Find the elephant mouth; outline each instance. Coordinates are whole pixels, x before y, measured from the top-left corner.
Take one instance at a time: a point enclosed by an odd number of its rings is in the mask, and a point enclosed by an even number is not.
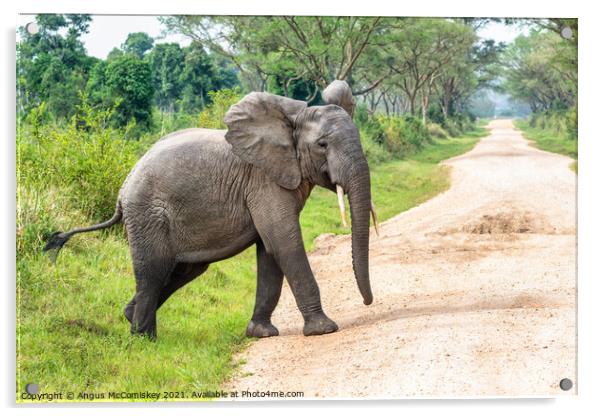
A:
[[[327,163],[324,163],[321,168],[320,170],[322,177],[323,181],[323,185],[322,186],[334,192],[336,192],[336,185],[332,179],[329,172],[327,167]]]
[[[339,184],[333,181],[328,170],[328,166],[326,162],[320,167],[320,170],[324,183],[322,186],[336,193],[337,197],[341,221],[344,227],[348,226],[346,219],[347,218],[345,204],[345,195],[349,191]],[[379,235],[379,229],[375,205],[370,201],[370,210],[376,234]]]

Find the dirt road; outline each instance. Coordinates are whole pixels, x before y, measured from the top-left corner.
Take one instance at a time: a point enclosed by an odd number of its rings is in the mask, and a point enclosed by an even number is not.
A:
[[[352,274],[349,236],[322,236],[309,260],[319,282],[325,312],[340,325],[339,333],[315,337],[302,337],[302,320],[289,289],[285,288],[273,320],[282,335],[257,341],[238,358],[247,361],[226,388],[237,390],[303,391],[306,397],[363,397],[512,395],[517,396],[575,394],[576,387],[565,393],[558,386],[563,377],[576,381],[576,337],[575,316],[576,274],[576,176],[569,168],[570,158],[533,149],[507,119],[491,122],[491,134],[468,153],[444,162],[452,168],[452,186],[448,191],[423,204],[393,218],[382,225],[380,237],[371,234],[370,267],[375,303],[364,307]]]

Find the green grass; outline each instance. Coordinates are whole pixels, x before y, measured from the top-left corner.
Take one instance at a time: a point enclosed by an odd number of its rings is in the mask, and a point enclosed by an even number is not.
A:
[[[42,254],[27,254],[17,258],[18,294],[17,352],[18,356],[17,392],[23,392],[25,383],[39,383],[42,392],[86,392],[99,393],[113,391],[199,391],[217,389],[232,373],[238,364],[231,357],[250,342],[243,334],[254,304],[255,274],[254,250],[250,249],[231,259],[214,264],[202,277],[180,290],[158,312],[158,341],[153,342],[129,336],[129,325],[123,316],[122,309],[134,293],[134,282],[127,243],[120,232],[82,234],[71,240],[58,258],[56,267]],[[467,137],[438,140],[407,160],[387,162],[372,168],[372,192],[381,222],[428,199],[449,187],[448,168],[438,164],[441,160],[466,152],[484,135],[485,129],[481,129]],[[315,236],[324,233],[348,233],[350,229],[340,226],[336,197],[332,192],[319,188],[314,190],[303,212],[301,219],[306,247],[311,250]]]
[[[478,127],[485,127],[490,123],[491,119],[492,118],[486,117],[484,118],[479,118],[477,124]]]
[[[534,146],[542,150],[569,156],[576,160],[568,167],[576,173],[578,172],[578,145],[577,140],[569,138],[564,135],[548,129],[542,129],[530,127],[528,120],[518,120],[514,122],[515,126],[521,130],[526,138],[532,142]]]
[[[158,323],[159,339],[156,343],[129,336],[129,325],[120,311],[134,293],[134,283],[128,247],[123,237],[114,232],[110,234],[74,238],[58,257],[56,270],[43,255],[18,260],[20,314],[18,336],[19,352],[18,391],[22,391],[25,383],[40,383],[42,391],[80,391],[97,392],[120,391],[151,391],[209,390],[217,388],[234,367],[231,361],[232,354],[245,345],[244,326],[253,308],[254,276],[254,254],[250,251],[212,266],[199,280],[183,288],[160,310]]]

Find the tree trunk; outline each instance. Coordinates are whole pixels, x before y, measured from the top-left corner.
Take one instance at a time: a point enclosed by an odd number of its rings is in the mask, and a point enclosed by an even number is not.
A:
[[[422,122],[426,127],[427,121],[427,114],[429,102],[429,94],[424,94],[423,92],[422,97],[421,103],[422,109]]]
[[[384,102],[385,110],[388,117],[390,114],[390,112],[388,102],[386,96],[387,95],[383,95],[383,104]]]
[[[415,114],[415,109],[416,91],[412,92],[414,93],[408,95],[409,101],[410,113],[413,117]]]

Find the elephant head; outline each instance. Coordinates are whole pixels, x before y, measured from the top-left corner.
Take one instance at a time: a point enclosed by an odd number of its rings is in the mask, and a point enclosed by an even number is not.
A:
[[[371,304],[373,299],[369,279],[369,231],[371,206],[370,172],[361,146],[359,132],[352,119],[355,104],[349,86],[343,81],[336,81],[325,90],[323,96],[328,105],[308,107],[305,102],[266,93],[250,93],[228,111],[224,120],[228,128],[225,139],[232,145],[232,151],[243,160],[257,167],[281,187],[292,190],[297,189],[303,180],[318,185],[338,193],[340,203],[345,192],[348,196],[351,211],[352,229],[352,253],[354,274],[365,304]]]

